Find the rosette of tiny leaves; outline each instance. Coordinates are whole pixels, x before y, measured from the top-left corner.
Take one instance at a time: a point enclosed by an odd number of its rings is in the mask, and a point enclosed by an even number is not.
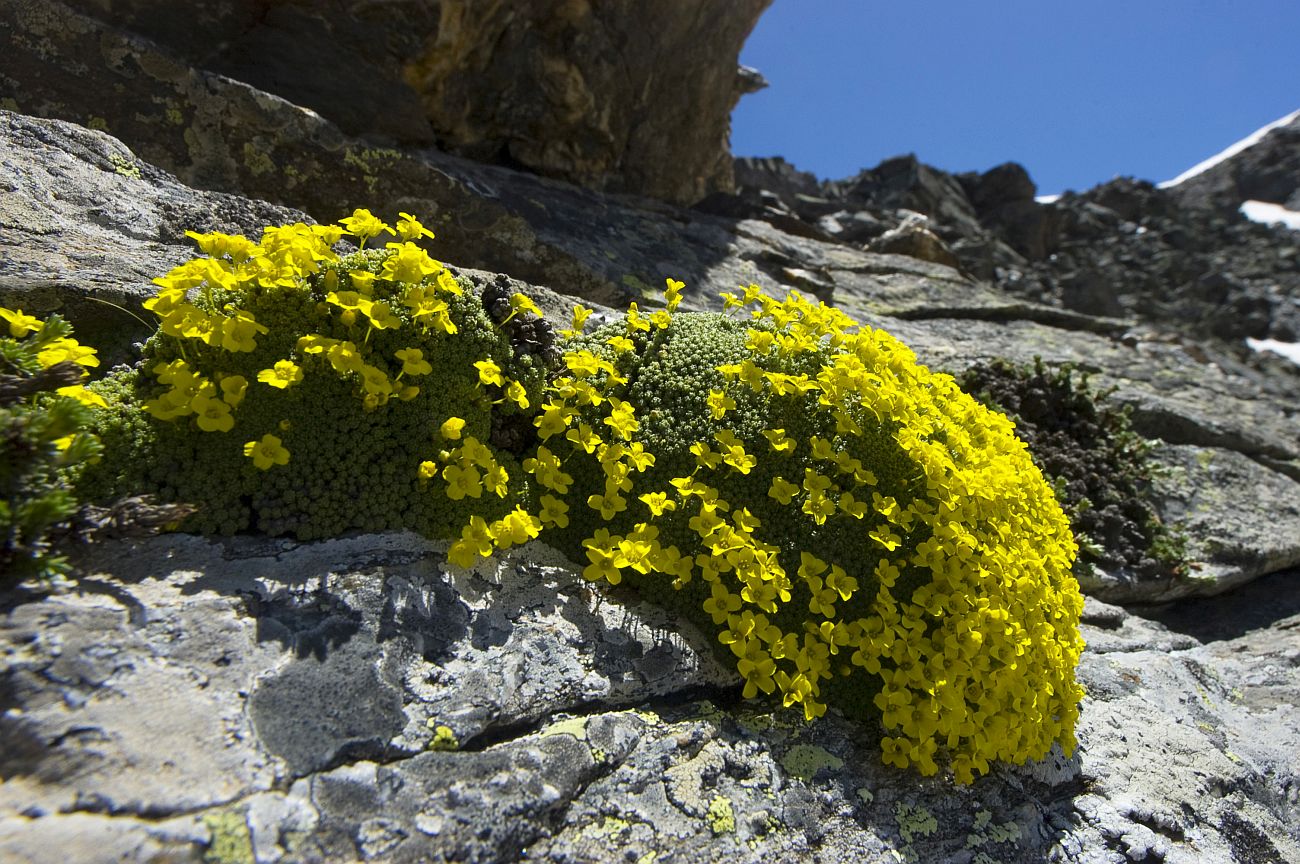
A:
[[[82,385],[87,368],[100,365],[94,350],[75,341],[70,325],[57,315],[42,321],[19,310],[0,308],[0,588],[7,588],[27,578],[48,579],[68,573],[68,563],[54,549],[50,530],[72,517],[78,505],[69,485],[84,465],[100,456],[100,442],[88,430],[94,408],[105,403]]]

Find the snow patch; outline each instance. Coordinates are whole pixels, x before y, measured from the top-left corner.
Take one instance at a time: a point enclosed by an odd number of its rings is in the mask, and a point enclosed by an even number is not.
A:
[[[1035,202],[1042,204],[1051,204],[1056,202],[1061,198],[1061,194],[1053,194],[1049,195],[1035,196]]]
[[[1248,337],[1246,341],[1251,348],[1256,351],[1269,351],[1280,355],[1300,365],[1300,343],[1291,343],[1270,339],[1256,339]]]
[[[1281,223],[1292,230],[1300,230],[1300,212],[1287,209],[1279,204],[1254,200],[1248,200],[1241,205],[1239,210],[1244,216],[1252,221],[1268,224]]]
[[[1197,164],[1173,179],[1158,184],[1158,188],[1170,188],[1206,171],[1223,161],[1252,146],[1257,143],[1272,130],[1287,125],[1300,118],[1300,109],[1256,130],[1250,135],[1233,144],[1218,154]]]

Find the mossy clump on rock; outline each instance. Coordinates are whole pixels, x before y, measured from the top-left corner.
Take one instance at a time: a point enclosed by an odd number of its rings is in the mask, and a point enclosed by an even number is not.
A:
[[[793,293],[780,302],[753,286],[725,300],[743,315],[674,312],[678,283],[670,283],[668,308],[647,315],[633,305],[621,321],[572,340],[538,418],[538,454],[523,463],[534,479],[533,499],[520,516],[578,561],[587,579],[630,585],[716,633],[745,680],[745,696],[771,693],[812,719],[834,705],[846,714],[883,723],[885,760],[930,774],[946,763],[962,781],[987,770],[991,761],[1042,757],[1056,740],[1070,748],[1081,690],[1072,677],[1082,645],[1077,628],[1082,602],[1070,570],[1076,550],[1066,519],[1008,420],[963,393],[950,376],[930,373],[901,342]],[[514,543],[525,535],[476,520],[467,525],[452,554],[464,561],[489,553],[498,535]]]
[[[1000,360],[976,364],[959,376],[962,387],[984,402],[1014,418],[1017,435],[1026,442],[1036,462],[1054,483],[1081,548],[1077,566],[1085,573],[1093,566],[1143,579],[1168,578],[1185,570],[1185,541],[1179,533],[1163,523],[1151,502],[1150,442],[1133,432],[1127,411],[1108,402],[1108,393],[1091,387],[1087,376],[1066,365],[1050,368],[1037,358],[1031,367]]]
[[[86,477],[83,491],[100,500],[139,490],[155,491],[162,501],[186,501],[198,507],[184,527],[203,533],[233,533],[250,529],[308,539],[334,536],[348,530],[412,529],[431,536],[446,536],[461,520],[462,507],[419,468],[446,443],[438,432],[452,417],[459,441],[487,441],[500,418],[519,414],[539,397],[545,373],[536,357],[516,354],[506,330],[491,319],[479,299],[413,241],[428,232],[409,216],[396,225],[403,241],[341,255],[332,248],[346,232],[364,241],[392,229],[363,210],[338,225],[268,227],[258,244],[237,236],[191,234],[205,254],[157,280],[161,293],[145,305],[161,319],[137,369],[112,376],[96,388],[112,405],[98,427],[114,458]],[[481,470],[504,472],[509,455],[484,448],[475,451]],[[480,369],[510,369],[509,381],[497,374],[485,385]]]

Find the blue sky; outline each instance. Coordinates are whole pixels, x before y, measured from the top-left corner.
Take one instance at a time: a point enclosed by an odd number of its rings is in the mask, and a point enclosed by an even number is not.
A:
[[[736,155],[779,155],[823,178],[843,178],[893,155],[913,152],[926,162],[949,171],[984,170],[1008,160],[1025,164],[1042,194],[1084,189],[1122,174],[1155,181],[1168,180],[1267,123],[1300,108],[1300,3],[1295,0],[1072,0],[933,0],[921,3],[873,0],[774,0],[742,51],[741,62],[758,68],[771,82],[766,90],[743,97],[733,116],[732,149]]]

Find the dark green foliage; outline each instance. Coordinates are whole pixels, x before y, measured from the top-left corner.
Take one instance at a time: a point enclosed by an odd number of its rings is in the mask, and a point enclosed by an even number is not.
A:
[[[97,440],[81,431],[90,423],[92,410],[74,398],[55,394],[58,389],[79,384],[85,372],[75,363],[67,360],[42,365],[40,353],[59,340],[71,343],[71,327],[58,316],[51,316],[41,329],[20,339],[0,337],[0,590],[29,578],[48,579],[68,572],[66,560],[55,552],[57,528],[71,518],[79,505],[68,483],[86,461],[97,457],[101,449]]]
[[[1066,365],[1051,370],[1037,358],[1033,367],[1014,365],[1002,360],[977,364],[958,377],[961,388],[1015,419],[1017,435],[1027,444],[1035,461],[1054,484],[1081,548],[1076,567],[1096,566],[1111,571],[1122,571],[1141,579],[1164,578],[1179,572],[1185,567],[1184,539],[1161,521],[1150,500],[1150,471],[1146,457],[1151,444],[1131,430],[1128,412],[1107,402],[1110,391],[1099,391],[1090,386],[1087,377]]]

